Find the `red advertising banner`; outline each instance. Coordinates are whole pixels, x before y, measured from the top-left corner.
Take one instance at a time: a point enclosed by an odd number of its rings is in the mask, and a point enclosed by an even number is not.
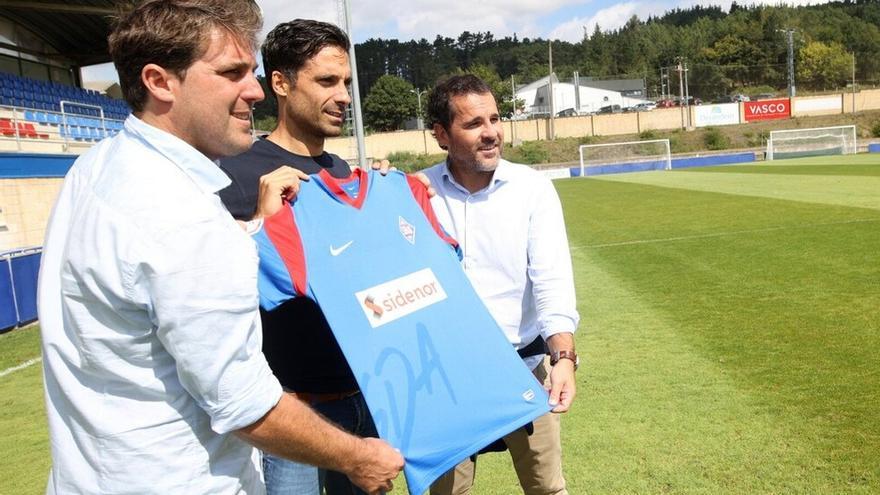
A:
[[[790,99],[780,99],[749,101],[743,103],[744,107],[745,118],[746,122],[787,118],[791,116],[791,108]]]

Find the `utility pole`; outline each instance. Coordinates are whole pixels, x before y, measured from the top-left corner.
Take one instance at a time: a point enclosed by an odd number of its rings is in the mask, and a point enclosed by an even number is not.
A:
[[[552,58],[552,40],[548,40],[549,68],[549,101],[550,113],[549,122],[550,126],[548,140],[554,140],[555,138],[554,105],[553,71]]]
[[[513,110],[512,109],[511,128],[511,146],[516,140],[516,110],[516,88],[514,79],[514,75],[511,75],[512,104]]]
[[[422,117],[421,94],[428,90],[422,91],[416,86],[415,90],[409,90],[417,95],[417,109],[418,107],[417,116],[417,130],[424,130],[424,121]]]
[[[355,45],[352,41],[350,45],[349,54],[352,77],[351,86],[352,106],[354,110],[356,138],[357,140],[358,162],[360,168],[367,169],[363,120],[361,109],[358,80],[357,67],[355,52]],[[351,12],[348,0],[342,0],[344,11],[344,22],[342,27],[350,39],[354,39],[350,26]]]
[[[777,32],[785,33],[787,35],[788,51],[788,73],[789,97],[792,98],[796,96],[796,92],[794,68],[794,41],[793,36],[796,31],[797,30],[788,28],[790,29],[777,29]]]
[[[661,67],[660,70],[661,96],[662,100],[668,99],[669,93],[669,67]]]

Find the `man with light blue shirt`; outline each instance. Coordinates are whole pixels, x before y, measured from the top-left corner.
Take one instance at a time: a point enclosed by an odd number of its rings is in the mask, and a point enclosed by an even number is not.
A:
[[[356,438],[322,419],[305,404],[284,394],[261,353],[261,333],[256,286],[257,258],[255,245],[222,205],[216,193],[230,183],[213,160],[246,150],[251,145],[250,110],[264,95],[253,74],[255,39],[262,23],[258,7],[250,0],[146,0],[120,19],[108,42],[127,102],[134,109],[118,136],[101,142],[77,160],[66,177],[47,230],[40,278],[39,299],[46,397],[53,462],[46,493],[124,494],[215,493],[264,493],[257,447],[277,455],[338,470],[371,494],[389,490],[403,463],[401,456],[382,440]],[[281,170],[260,196],[260,211],[269,214],[296,191],[297,172]]]
[[[578,325],[571,261],[560,202],[551,181],[530,168],[502,160],[503,130],[497,105],[489,87],[475,75],[455,75],[439,83],[431,93],[427,109],[439,146],[448,152],[447,160],[424,171],[436,191],[432,205],[443,228],[460,243],[465,273],[490,312],[536,377],[548,388],[553,411],[534,421],[532,433],[520,429],[504,437],[503,442],[511,454],[521,487],[526,495],[567,494],[562,470],[559,414],[570,409],[576,390],[575,372],[578,362],[573,335]],[[474,477],[475,461],[465,460],[431,487],[431,495],[458,495],[470,493]]]

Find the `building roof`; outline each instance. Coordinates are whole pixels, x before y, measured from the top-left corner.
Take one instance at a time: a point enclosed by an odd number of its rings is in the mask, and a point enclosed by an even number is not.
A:
[[[602,80],[583,77],[579,81],[581,86],[610,90],[619,92],[637,90],[644,90],[645,86],[645,80],[640,78],[638,79],[606,79]]]
[[[548,85],[550,76],[546,76],[533,82],[516,88],[516,93],[534,90],[542,87]],[[553,77],[553,83],[555,84],[560,83],[554,72]]]
[[[0,15],[25,28],[44,40],[61,55],[80,66],[91,65],[110,61],[107,40],[111,25],[111,20],[125,3],[115,0],[67,0],[63,1],[19,0],[0,0]]]

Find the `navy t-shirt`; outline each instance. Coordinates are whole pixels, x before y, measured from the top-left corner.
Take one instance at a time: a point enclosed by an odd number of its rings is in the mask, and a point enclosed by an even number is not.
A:
[[[358,386],[350,368],[319,306],[309,297],[297,297],[270,311],[261,310],[263,333],[263,351],[270,367],[284,388],[297,392],[326,393],[357,391]],[[336,155],[325,153],[316,157],[297,155],[266,139],[260,139],[247,151],[239,155],[220,159],[220,168],[232,179],[232,184],[218,193],[221,199],[235,219],[250,220],[256,208],[260,177],[285,165],[313,174],[325,170],[334,177],[347,178],[351,172],[349,165]]]
[[[220,159],[220,168],[232,179],[232,184],[218,193],[225,206],[236,219],[246,221],[252,219],[257,203],[260,177],[269,173],[284,165],[292,167],[311,175],[326,169],[334,178],[348,178],[351,172],[350,166],[335,154],[325,153],[315,157],[293,154],[270,140],[263,138],[256,141],[249,150],[239,155]]]

